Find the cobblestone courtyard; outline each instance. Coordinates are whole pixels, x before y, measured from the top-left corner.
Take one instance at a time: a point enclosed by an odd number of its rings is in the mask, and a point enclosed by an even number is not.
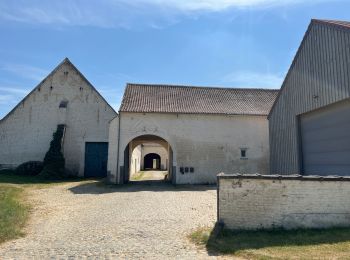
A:
[[[88,258],[121,259],[149,258],[164,259],[174,258],[181,259],[205,259],[209,257],[205,250],[196,248],[187,238],[192,229],[202,226],[212,225],[216,217],[216,191],[214,186],[182,186],[175,187],[169,184],[146,185],[136,184],[119,187],[84,182],[59,185],[44,189],[32,190],[29,199],[33,205],[33,213],[25,237],[8,242],[0,246],[0,259],[47,259]]]

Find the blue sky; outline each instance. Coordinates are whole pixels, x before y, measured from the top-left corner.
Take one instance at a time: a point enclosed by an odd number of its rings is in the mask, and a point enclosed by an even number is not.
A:
[[[67,56],[117,111],[126,82],[141,83],[160,83],[211,86],[272,88],[279,88],[306,30],[311,18],[350,20],[350,1],[340,0],[191,0],[53,0],[49,1],[29,0],[0,0],[0,119],[6,114],[58,64]]]

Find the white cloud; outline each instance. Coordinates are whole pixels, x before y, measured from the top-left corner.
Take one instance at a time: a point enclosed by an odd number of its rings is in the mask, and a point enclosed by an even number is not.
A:
[[[49,71],[39,68],[27,65],[19,64],[3,64],[5,65],[0,65],[0,70],[4,71],[9,72],[18,76],[36,81],[41,81],[49,72]]]
[[[198,11],[202,10],[207,11],[221,11],[230,8],[246,8],[271,7],[303,3],[308,2],[312,3],[316,2],[320,2],[320,0],[311,0],[307,1],[303,0],[133,0],[136,2],[145,4],[160,5],[166,7],[170,7],[175,8],[186,11]]]
[[[222,82],[229,83],[233,84],[233,85],[238,87],[257,88],[280,88],[284,78],[281,74],[263,73],[259,72],[243,71],[238,71],[226,75],[223,77]]]
[[[20,95],[27,94],[30,92],[29,90],[15,87],[1,87],[0,85],[0,92],[2,92],[16,94]]]
[[[232,8],[244,9],[249,8],[264,8],[277,7],[298,4],[314,4],[323,1],[332,1],[330,0],[130,0],[104,0],[96,1],[70,0],[59,0],[45,1],[33,0],[29,1],[19,0],[17,1],[4,1],[0,3],[0,20],[10,21],[34,24],[41,24],[67,26],[117,27],[128,28],[136,24],[148,26],[155,29],[162,29],[163,25],[168,23],[172,24],[178,21],[177,17],[181,15],[196,14],[203,12],[217,12]]]
[[[19,100],[17,96],[13,95],[5,94],[0,94],[0,105],[6,105],[6,106],[15,104]],[[2,118],[1,114],[0,116],[0,120]]]

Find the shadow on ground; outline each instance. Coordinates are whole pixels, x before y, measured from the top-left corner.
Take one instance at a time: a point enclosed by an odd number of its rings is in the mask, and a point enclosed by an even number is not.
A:
[[[308,246],[308,250],[318,250],[317,246],[324,245],[328,247],[334,246],[336,251],[340,249],[334,244],[348,242],[348,244],[343,246],[347,248],[350,246],[350,227],[325,229],[310,229],[288,230],[279,229],[273,230],[245,231],[232,231],[223,229],[220,225],[217,224],[214,229],[210,230],[203,228],[192,233],[191,238],[196,244],[204,245],[210,255],[227,254],[233,254],[247,250],[250,254],[254,250],[270,248],[272,250],[277,251],[294,252],[293,247]]]
[[[60,179],[49,179],[38,176],[27,176],[19,175],[15,174],[15,172],[11,170],[1,170],[0,173],[0,183],[5,184],[47,184],[58,183],[79,182],[84,181],[89,179],[86,179],[75,177]]]
[[[134,192],[151,191],[156,192],[175,191],[173,192],[182,191],[199,191],[216,190],[216,185],[174,185],[168,182],[160,181],[137,181],[122,185],[108,184],[103,180],[90,183],[83,183],[68,189],[75,194],[98,194],[128,192]]]

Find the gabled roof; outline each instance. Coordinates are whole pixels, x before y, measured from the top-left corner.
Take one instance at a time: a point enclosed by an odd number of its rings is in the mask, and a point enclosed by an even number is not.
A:
[[[264,89],[217,88],[213,87],[200,87],[188,86],[168,85],[132,84],[128,83],[126,87],[120,110],[120,112],[166,113],[201,114],[217,114],[240,115],[267,115],[277,95],[278,90]]]
[[[39,84],[21,100],[10,112],[1,119],[0,118],[0,123],[16,110],[17,107],[23,102],[35,91],[50,77],[56,72],[60,69],[59,68],[65,64],[69,64],[75,70],[76,70],[80,77],[93,89],[112,110],[113,111],[117,114],[117,113],[109,104],[104,98],[96,89],[87,79],[74,65],[70,60],[66,57],[63,61],[58,64],[55,69],[52,70]]]
[[[350,22],[346,21],[333,20],[313,19],[312,19],[305,34],[301,43],[294,58],[285,78],[283,82],[279,93],[268,115],[268,119],[269,118],[281,94],[284,88],[289,77],[291,72],[293,69],[302,49],[307,38],[310,32],[312,27],[317,24],[318,24],[340,30],[345,30],[350,32]]]

